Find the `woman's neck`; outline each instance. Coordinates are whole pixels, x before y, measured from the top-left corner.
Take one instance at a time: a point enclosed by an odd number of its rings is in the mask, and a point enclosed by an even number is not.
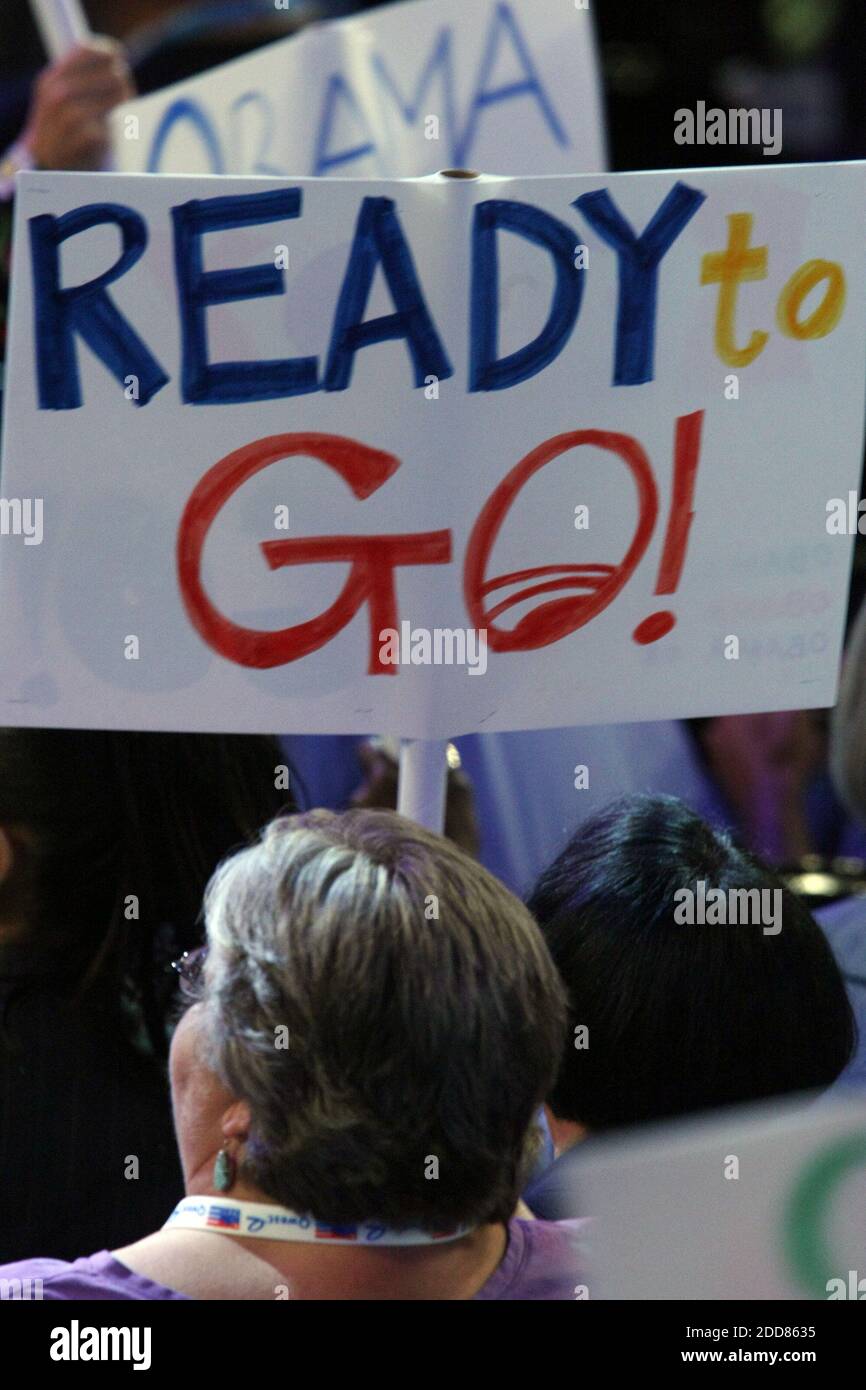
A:
[[[164,1229],[141,1241],[113,1252],[115,1258],[138,1274],[195,1299],[321,1300],[384,1299],[468,1299],[478,1292],[499,1266],[507,1248],[507,1231],[503,1225],[486,1225],[455,1241],[435,1246],[394,1247],[364,1246],[323,1246],[232,1236],[209,1230]]]
[[[166,1228],[112,1253],[120,1262],[153,1281],[197,1299],[241,1298],[248,1299],[463,1299],[472,1297],[495,1272],[508,1247],[506,1226],[489,1223],[454,1241],[416,1246],[323,1245],[240,1236],[215,1230]],[[274,1205],[271,1199],[244,1182],[238,1182],[229,1194],[214,1192],[206,1182],[189,1181],[187,1196],[208,1198],[227,1206],[239,1200]]]

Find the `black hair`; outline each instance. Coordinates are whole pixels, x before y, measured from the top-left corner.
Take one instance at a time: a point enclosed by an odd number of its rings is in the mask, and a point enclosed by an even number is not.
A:
[[[557,1082],[548,1100],[554,1115],[598,1131],[830,1085],[848,1062],[856,1044],[856,1026],[840,972],[823,933],[803,903],[765,866],[708,825],[674,797],[624,798],[582,825],[566,849],[541,876],[528,900],[569,993],[570,1021]],[[695,887],[702,879],[708,888],[782,890],[781,930],[774,935],[753,924],[682,924],[675,918],[677,890]]]
[[[26,950],[74,980],[78,999],[84,1001],[91,986],[115,980],[118,1001],[146,1050],[162,1056],[167,1046],[166,1027],[176,991],[170,960],[201,941],[200,912],[205,885],[221,859],[250,841],[270,818],[293,806],[286,782],[295,785],[277,740],[267,736],[30,729],[0,729],[0,821],[15,847],[12,871],[0,889],[0,916],[23,922]]]

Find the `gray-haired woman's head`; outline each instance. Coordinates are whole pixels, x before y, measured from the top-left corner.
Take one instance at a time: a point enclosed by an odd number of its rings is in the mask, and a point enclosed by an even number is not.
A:
[[[561,986],[536,925],[523,905],[484,869],[449,842],[389,812],[353,811],[340,815],[318,811],[274,821],[258,844],[223,864],[212,880],[205,899],[209,945],[201,1013],[209,1064],[235,1096],[248,1102],[253,1120],[242,1171],[259,1190],[283,1204],[333,1223],[375,1219],[430,1228],[508,1219],[534,1152],[534,1112],[550,1089],[561,1053],[565,1016]]]

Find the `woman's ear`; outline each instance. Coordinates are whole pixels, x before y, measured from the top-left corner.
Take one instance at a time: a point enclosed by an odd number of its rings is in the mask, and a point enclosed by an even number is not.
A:
[[[242,1100],[236,1100],[224,1112],[221,1121],[222,1133],[225,1139],[237,1139],[242,1142],[246,1140],[251,1128],[251,1113],[247,1102]]]

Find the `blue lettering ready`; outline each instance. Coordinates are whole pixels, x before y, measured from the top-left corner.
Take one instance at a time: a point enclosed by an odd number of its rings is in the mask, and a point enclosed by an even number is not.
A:
[[[678,181],[658,209],[641,236],[637,237],[614,203],[606,188],[582,195],[572,204],[581,211],[593,228],[618,256],[619,294],[615,342],[614,385],[645,384],[653,379],[656,309],[659,263],[707,196]]]
[[[265,361],[210,363],[207,348],[206,311],[209,306],[284,293],[283,272],[272,263],[207,272],[202,267],[202,238],[205,233],[256,225],[300,217],[302,192],[295,188],[272,192],[194,200],[172,209],[175,231],[175,264],[180,310],[183,356],[181,395],[184,402],[196,404],[233,403],[298,395],[319,389],[316,357]]]
[[[506,200],[490,200],[476,206],[473,233],[469,391],[490,391],[510,388],[538,374],[561,352],[573,329],[580,310],[585,272],[574,265],[575,232],[564,223],[532,205]],[[499,283],[497,237],[498,230],[508,230],[545,249],[552,256],[555,272],[554,292],[548,319],[542,331],[533,341],[502,359],[497,358],[500,293]]]
[[[350,382],[354,356],[364,346],[405,337],[413,364],[415,387],[423,386],[428,374],[443,380],[452,376],[453,371],[427,307],[415,269],[410,249],[401,228],[393,200],[380,197],[368,197],[363,200],[347,267],[336,311],[324,383],[327,391],[345,390]],[[396,307],[396,313],[365,321],[363,317],[377,267],[381,267]]]
[[[29,220],[33,288],[38,396],[40,409],[77,409],[82,403],[75,337],[78,333],[121,384],[132,373],[139,381],[138,406],[144,406],[170,379],[131,325],[107,294],[107,286],[121,278],[142,257],[148,242],[147,224],[141,214],[123,205],[98,203],[81,207],[59,217],[44,213]],[[114,225],[121,231],[122,254],[109,270],[81,286],[61,288],[60,246],[70,238],[99,225]]]
[[[432,314],[395,201],[383,196],[362,197],[321,371],[318,355],[220,363],[210,360],[207,326],[210,307],[285,294],[285,272],[274,262],[204,271],[203,241],[206,234],[301,219],[302,189],[277,187],[268,191],[193,200],[171,208],[180,345],[180,399],[196,407],[268,400],[350,388],[358,352],[381,343],[404,342],[415,390],[452,377],[455,371]],[[77,409],[82,403],[77,338],[81,338],[112,376],[123,385],[136,377],[135,406],[146,406],[171,378],[109,293],[109,287],[135,268],[148,247],[148,224],[138,211],[119,204],[93,203],[61,215],[41,214],[29,219],[37,396],[40,409]],[[539,374],[560,355],[572,336],[580,314],[587,272],[576,256],[579,230],[541,208],[514,200],[494,199],[476,204],[472,225],[467,388],[472,392],[508,390]],[[677,181],[640,235],[635,234],[604,188],[580,196],[573,204],[616,255],[618,282],[613,384],[629,386],[652,381],[659,272],[663,257],[705,199],[704,194]],[[552,271],[550,307],[545,325],[533,340],[500,358],[500,235],[506,232],[547,253]],[[60,249],[67,241],[103,226],[120,232],[121,252],[112,266],[83,285],[63,286]],[[393,303],[393,312],[365,318],[378,271]]]

